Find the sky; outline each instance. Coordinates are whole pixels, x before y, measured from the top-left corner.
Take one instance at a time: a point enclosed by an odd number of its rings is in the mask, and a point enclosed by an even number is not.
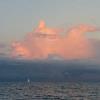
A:
[[[37,25],[41,19],[45,20],[48,25],[56,27],[56,26],[61,27],[65,26],[66,27],[71,25],[75,25],[81,23],[91,23],[100,26],[100,12],[99,14],[100,8],[100,0],[0,0],[0,41],[6,43],[10,42],[14,39],[18,40],[24,37],[26,33],[32,31]],[[100,38],[100,34],[94,33],[96,34],[88,34],[93,37]]]
[[[100,0],[0,0],[0,46],[1,44],[0,48],[3,48],[2,43],[6,44],[4,45],[12,44],[13,41],[17,41],[21,40],[25,37],[28,32],[32,32],[38,25],[41,20],[44,20],[48,26],[56,28],[66,28],[66,30],[71,26],[75,26],[79,24],[88,24],[93,25],[99,28],[100,26],[100,12],[99,14],[100,8]],[[100,35],[99,32],[95,31],[96,32],[91,33],[88,31],[87,37],[91,38],[100,39]],[[24,42],[25,46],[27,45]],[[64,32],[60,33],[63,34],[63,33]],[[21,44],[23,44],[22,42]]]

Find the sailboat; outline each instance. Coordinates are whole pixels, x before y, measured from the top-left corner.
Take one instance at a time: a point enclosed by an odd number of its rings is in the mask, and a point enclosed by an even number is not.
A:
[[[28,83],[30,83],[30,79],[28,77],[27,82]]]

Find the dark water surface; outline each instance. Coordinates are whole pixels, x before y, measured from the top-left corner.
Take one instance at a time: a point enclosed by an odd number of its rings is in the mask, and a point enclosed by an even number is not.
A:
[[[59,82],[31,82],[27,83],[23,82],[15,83],[10,82],[8,83],[0,83],[0,100],[100,100],[100,83],[81,83],[63,82],[57,83]]]

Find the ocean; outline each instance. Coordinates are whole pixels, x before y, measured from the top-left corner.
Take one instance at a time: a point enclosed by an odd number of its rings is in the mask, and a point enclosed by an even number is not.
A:
[[[1,82],[0,85],[0,100],[100,100],[100,83],[82,82],[33,82],[27,81],[29,82]]]

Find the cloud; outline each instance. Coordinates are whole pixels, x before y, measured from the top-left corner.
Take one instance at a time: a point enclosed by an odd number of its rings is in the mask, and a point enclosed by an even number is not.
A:
[[[96,39],[90,39],[91,42],[94,48],[95,54],[95,58],[99,59],[98,58],[100,59],[100,40]]]
[[[6,47],[6,45],[2,43],[0,43],[0,49],[2,49]]]
[[[26,38],[21,41],[13,42],[12,45],[12,51],[11,53],[12,57],[20,57],[28,59],[44,59],[48,58],[49,55],[56,55],[64,59],[83,59],[93,57],[95,55],[94,52],[93,47],[90,41],[86,38],[85,33],[88,32],[94,32],[100,30],[94,26],[90,25],[83,25],[85,24],[78,25],[69,29],[66,33],[67,34],[63,35],[61,34],[65,31],[63,29],[59,29],[49,28],[46,26],[44,21],[40,21],[40,23],[38,27],[32,32],[27,34]]]
[[[89,25],[84,25],[83,24],[73,27],[70,29],[69,30],[65,40],[66,42],[65,43],[66,47],[67,47],[65,52],[64,55],[69,58],[84,58],[93,57],[94,55],[94,53],[92,45],[88,39],[86,38],[85,33],[88,32],[94,32],[98,30],[96,27]]]
[[[0,43],[0,57],[7,57],[10,51],[9,49],[10,49],[9,45],[7,45],[4,43]]]

